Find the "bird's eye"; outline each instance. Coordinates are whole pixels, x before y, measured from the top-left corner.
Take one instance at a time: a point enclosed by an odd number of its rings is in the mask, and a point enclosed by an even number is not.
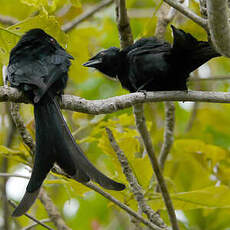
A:
[[[55,40],[52,38],[50,38],[51,43],[55,44]]]

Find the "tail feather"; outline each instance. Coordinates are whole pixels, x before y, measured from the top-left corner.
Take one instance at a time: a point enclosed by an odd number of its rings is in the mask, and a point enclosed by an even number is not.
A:
[[[71,176],[78,181],[79,181],[79,175],[81,175],[82,174],[78,171],[80,170],[84,172],[91,179],[96,182],[103,187],[107,189],[116,190],[122,190],[126,187],[122,184],[114,181],[109,178],[102,173],[93,166],[86,157],[81,149],[76,143],[70,131],[67,126],[66,122],[65,122],[60,110],[58,103],[56,99],[54,99],[53,109],[54,109],[56,115],[55,118],[59,124],[58,129],[61,129],[56,133],[62,133],[62,135],[58,138],[63,138],[64,135],[64,139],[61,145],[59,143],[57,146],[57,154],[60,151],[57,164],[58,163],[64,170],[66,165],[68,166],[68,163],[66,157],[67,156],[72,160],[75,166],[75,174]],[[81,177],[80,180],[82,179]]]
[[[184,67],[188,74],[189,73],[193,71],[206,62],[215,57],[222,56],[207,42],[203,41],[199,41],[195,38],[189,33],[187,33],[180,29],[175,28],[172,24],[171,26],[172,30],[174,39],[172,52],[182,59],[182,63],[186,65]]]
[[[91,179],[107,189],[116,190],[123,190],[126,186],[112,180],[103,174],[93,166],[85,156],[80,148],[76,143],[63,117],[58,104],[57,99],[52,96],[51,93],[46,93],[39,102],[34,105],[34,109],[36,128],[36,150],[34,166],[30,180],[26,189],[26,193],[20,203],[12,214],[14,216],[19,216],[23,214],[32,206],[38,195],[41,186],[48,173],[53,166],[55,162],[70,176],[77,181],[85,183]]]
[[[24,195],[20,203],[16,208],[12,214],[13,217],[18,217],[22,215],[29,210],[30,207],[32,206],[36,199],[39,193],[40,189],[40,188],[31,193],[27,192]]]

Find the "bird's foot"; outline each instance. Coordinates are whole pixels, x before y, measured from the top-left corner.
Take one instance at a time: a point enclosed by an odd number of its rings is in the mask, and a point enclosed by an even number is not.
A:
[[[141,90],[141,89],[136,92],[140,92],[144,94],[146,100],[147,96],[147,91],[145,90]]]

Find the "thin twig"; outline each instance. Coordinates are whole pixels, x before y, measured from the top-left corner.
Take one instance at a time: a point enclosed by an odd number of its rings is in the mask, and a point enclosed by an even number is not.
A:
[[[175,106],[173,102],[166,102],[165,105],[165,122],[164,135],[164,139],[159,156],[159,165],[162,171],[163,171],[165,162],[166,160],[172,145],[173,144],[174,136],[173,137],[175,122]]]
[[[22,138],[24,143],[28,146],[31,151],[31,154],[35,152],[35,144],[31,136],[26,128],[22,119],[19,113],[19,111],[20,105],[17,103],[13,103],[13,101],[10,105],[10,112],[14,122]]]
[[[199,104],[198,102],[194,102],[193,104],[192,111],[191,111],[189,119],[185,129],[185,133],[190,131],[191,130],[197,115]],[[196,90],[200,90],[201,86],[200,81],[195,81],[194,83],[194,87]],[[194,73],[194,79],[195,79],[199,78],[199,74],[197,69]]]
[[[127,213],[135,218],[140,221],[151,229],[156,230],[161,230],[163,229],[159,227],[152,223],[135,212],[130,208],[124,204],[122,203],[111,195],[100,188],[94,184],[90,182],[87,183],[83,185],[85,185],[103,196],[118,206],[122,209],[126,211]]]
[[[174,135],[175,117],[175,106],[173,102],[165,102],[165,122],[164,135],[164,139],[162,147],[159,156],[159,165],[163,173],[164,165],[170,150],[173,143],[174,138],[173,133]],[[161,7],[160,11],[160,15],[158,16],[158,20],[156,28],[155,35],[158,39],[162,39],[162,41],[165,37],[166,30],[168,25],[173,19],[176,15],[178,13],[172,10],[176,10],[170,6],[170,10],[163,4]],[[159,187],[157,185],[157,192]],[[184,1],[180,1],[181,3]]]
[[[193,106],[189,120],[187,125],[185,129],[185,132],[189,132],[191,129],[194,123],[197,113],[199,105],[196,101]]]
[[[24,215],[38,224],[42,226],[47,229],[52,230],[53,230],[53,229],[46,225],[42,222],[38,220],[34,217],[29,214],[25,213]],[[17,205],[13,202],[14,201],[9,200],[10,205],[15,208],[16,208]]]
[[[164,2],[165,2],[170,5],[170,6],[174,8],[187,17],[202,27],[207,31],[208,31],[208,25],[207,20],[202,18],[194,13],[194,12],[189,9],[185,7],[181,4],[174,0],[164,0]]]
[[[24,228],[21,230],[28,230],[32,229],[38,225],[38,223],[33,223],[35,224],[31,224],[31,225]],[[44,219],[39,221],[42,223],[52,222],[51,221],[50,219],[49,219]]]
[[[228,75],[224,76],[215,76],[207,78],[202,78],[196,77],[198,78],[192,77],[188,80],[190,81],[188,82],[204,81],[219,81],[230,80],[230,76]]]
[[[116,0],[116,17],[118,29],[120,37],[120,44],[122,49],[126,48],[128,46],[133,44],[133,37],[127,13],[126,5],[126,1],[124,0]]]
[[[62,26],[62,30],[66,32],[68,32],[75,28],[78,24],[92,16],[99,11],[105,7],[108,6],[114,2],[114,0],[104,0],[93,8],[77,17],[71,21]]]
[[[120,148],[115,139],[112,132],[109,128],[106,128],[107,133],[109,138],[109,140],[113,149],[117,155],[119,161],[122,167],[124,175],[126,176],[126,178],[130,185],[132,192],[134,195],[142,212],[145,213],[150,221],[163,229],[168,229],[161,218],[160,217],[158,213],[154,212],[151,208],[146,202],[144,196],[144,192],[132,170],[124,153]]]
[[[133,107],[136,123],[137,129],[139,132],[143,141],[146,150],[150,159],[152,166],[154,172],[158,182],[163,199],[167,209],[170,221],[172,225],[172,229],[174,230],[178,230],[179,228],[178,223],[177,225],[176,217],[173,205],[162,174],[156,157],[154,151],[150,135],[147,129],[144,114],[143,104],[139,104]]]
[[[230,34],[229,15],[228,1],[226,0],[209,0],[207,1],[208,21],[210,30],[211,38],[212,41],[214,45],[218,52],[225,56],[230,57]]]
[[[52,201],[45,190],[42,187],[39,194],[39,198],[42,203],[44,206],[52,222],[53,222],[57,229],[62,230],[70,230],[72,229],[68,227],[61,216],[61,215],[57,208]]]

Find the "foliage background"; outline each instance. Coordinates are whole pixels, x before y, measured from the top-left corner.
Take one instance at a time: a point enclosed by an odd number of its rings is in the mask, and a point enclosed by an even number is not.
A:
[[[230,191],[229,187],[230,171],[229,164],[230,132],[229,105],[217,104],[199,103],[192,126],[188,131],[187,128],[195,103],[176,103],[176,119],[175,140],[169,157],[166,163],[164,173],[180,222],[181,229],[202,230],[230,230]],[[61,26],[100,2],[93,0],[41,0],[0,0],[0,15],[10,16],[20,21],[15,25],[8,27],[2,23],[0,29],[0,68],[8,63],[9,53],[21,35],[29,29],[38,27],[53,35],[75,58],[70,69],[68,86],[66,93],[75,95],[89,99],[100,99],[129,93],[122,88],[119,83],[109,80],[98,72],[84,68],[81,64],[85,62],[98,51],[113,46],[119,47],[119,37],[116,25],[114,5],[109,6],[88,19],[66,34],[61,31]],[[63,111],[68,124],[78,143],[80,143],[88,158],[101,170],[111,177],[126,184],[128,188],[122,192],[110,192],[118,199],[136,209],[136,204],[115,154],[110,145],[104,128],[109,126],[112,130],[119,144],[125,153],[140,183],[145,190],[146,198],[153,209],[159,211],[164,220],[169,224],[162,200],[158,194],[152,192],[156,183],[152,176],[152,168],[141,144],[135,126],[131,108],[111,114],[95,116],[67,111]],[[63,215],[66,222],[72,229],[89,230],[108,229],[112,230],[133,229],[129,219],[125,213],[97,194],[75,182],[50,174],[44,186],[48,193]],[[0,163],[3,167],[5,156],[8,160],[7,172],[13,173],[31,162],[31,158],[15,129],[13,142],[9,150],[5,147],[9,131],[10,120],[8,114],[6,104],[0,103]],[[131,25],[135,39],[145,36],[152,36],[155,30],[158,12],[163,1],[139,0],[128,0],[127,4],[130,16]],[[159,153],[163,139],[164,117],[164,108],[163,103],[146,103],[145,111],[155,150]],[[220,57],[210,61],[193,74],[192,79],[197,77],[208,79],[218,76],[228,75],[230,68],[227,58]],[[203,80],[197,81],[191,80],[188,84],[191,90],[201,89],[202,90],[227,92],[229,88],[229,80]],[[192,34],[198,39],[207,40],[205,31],[191,21],[179,14],[173,22],[176,26]],[[31,105],[22,105],[21,112],[28,129],[34,137],[33,109]],[[11,229],[19,229],[30,224],[30,220],[23,216],[16,219],[9,217]],[[38,200],[30,212],[39,219],[47,218],[47,214]],[[200,14],[198,2],[190,0],[187,5],[198,14]],[[167,30],[166,39],[172,42],[170,26]],[[3,203],[1,199],[0,216],[4,213]],[[67,210],[75,206],[75,210],[69,216]],[[3,229],[3,221],[0,217],[0,225]],[[67,9],[63,15],[63,6]],[[1,76],[0,85],[4,84]],[[39,226],[34,229],[43,229]],[[15,191],[18,183],[15,183]]]

